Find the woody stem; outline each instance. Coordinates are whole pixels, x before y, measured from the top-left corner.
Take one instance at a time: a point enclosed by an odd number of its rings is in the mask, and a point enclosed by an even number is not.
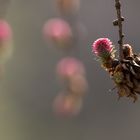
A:
[[[118,40],[119,48],[119,57],[121,61],[123,58],[123,49],[122,51],[123,44],[123,40],[124,36],[122,30],[122,21],[124,21],[124,19],[121,15],[121,4],[119,0],[115,0],[115,5],[117,13],[117,23],[119,24],[117,24],[119,28],[119,42]]]

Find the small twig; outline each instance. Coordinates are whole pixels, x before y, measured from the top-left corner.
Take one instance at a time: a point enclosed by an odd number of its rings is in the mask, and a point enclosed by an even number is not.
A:
[[[116,20],[113,22],[114,26],[118,26],[119,28],[119,42],[118,40],[119,48],[119,57],[121,61],[123,58],[123,53],[122,49],[123,43],[123,38],[124,36],[122,30],[122,21],[124,21],[124,19],[121,15],[121,5],[120,0],[115,0],[115,5],[117,13],[117,20]]]

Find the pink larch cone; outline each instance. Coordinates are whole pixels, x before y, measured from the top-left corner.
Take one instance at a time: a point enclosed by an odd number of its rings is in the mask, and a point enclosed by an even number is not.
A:
[[[60,77],[65,78],[69,78],[75,76],[77,74],[79,74],[84,75],[85,73],[85,69],[82,63],[83,62],[81,62],[75,58],[71,57],[68,57],[64,58],[61,60],[60,61],[57,65],[57,73]]]
[[[53,104],[53,108],[54,112],[57,116],[64,117],[73,117],[79,114],[80,111],[82,106],[82,98],[75,99],[72,94],[66,95],[63,93],[59,93],[55,100],[54,100]]]
[[[12,53],[12,30],[10,26],[6,20],[2,20],[1,18],[0,23],[0,64],[2,64],[6,62],[8,60]]]
[[[92,52],[96,54],[96,55],[100,57],[104,57],[104,55],[109,55],[111,53],[112,49],[112,42],[107,38],[100,38],[98,39],[93,43],[92,48]]]
[[[58,18],[54,18],[49,20],[45,23],[45,24],[43,28],[43,34],[45,39],[48,39],[53,42],[60,46],[61,44],[62,46],[66,45],[65,47],[67,47],[67,45],[66,44],[71,42],[72,36],[72,31],[70,26],[67,22],[62,19]]]

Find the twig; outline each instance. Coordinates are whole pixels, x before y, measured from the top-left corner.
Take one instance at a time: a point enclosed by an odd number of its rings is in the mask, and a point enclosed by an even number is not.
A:
[[[119,39],[118,43],[119,45],[119,57],[121,61],[123,58],[123,53],[122,49],[123,43],[123,38],[124,36],[122,30],[122,23],[124,20],[124,19],[121,15],[121,5],[120,0],[115,0],[115,5],[117,13],[117,20],[116,20],[113,22],[114,26],[118,26],[119,28]]]

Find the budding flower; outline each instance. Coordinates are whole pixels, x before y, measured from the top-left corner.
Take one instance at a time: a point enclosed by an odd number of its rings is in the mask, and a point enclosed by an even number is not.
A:
[[[57,65],[57,73],[60,77],[65,78],[70,78],[76,75],[77,74],[85,75],[83,74],[85,74],[85,70],[83,64],[78,60],[72,57],[65,57],[67,58],[63,58]]]
[[[12,32],[9,24],[4,20],[0,20],[0,41],[3,41],[11,39],[12,35]]]
[[[110,56],[112,49],[112,42],[107,38],[100,38],[98,39],[93,43],[92,48],[92,52],[94,52],[97,56],[105,58],[109,56]]]
[[[57,43],[59,45],[63,46],[63,44],[70,43],[72,38],[72,31],[70,26],[67,22],[62,19],[57,18],[53,18],[53,19],[48,20],[45,24],[43,28],[43,34],[45,39],[48,39],[52,41],[53,42]]]
[[[57,97],[55,99],[53,103],[53,110],[56,115],[63,117],[74,117],[80,113],[82,105],[83,100],[81,99],[83,98],[76,98],[71,94],[65,95],[65,93],[59,93]]]
[[[4,64],[2,63],[6,62],[7,59],[11,56],[12,52],[11,42],[12,40],[12,31],[10,26],[7,22],[7,21],[4,20],[0,20],[0,64]]]

